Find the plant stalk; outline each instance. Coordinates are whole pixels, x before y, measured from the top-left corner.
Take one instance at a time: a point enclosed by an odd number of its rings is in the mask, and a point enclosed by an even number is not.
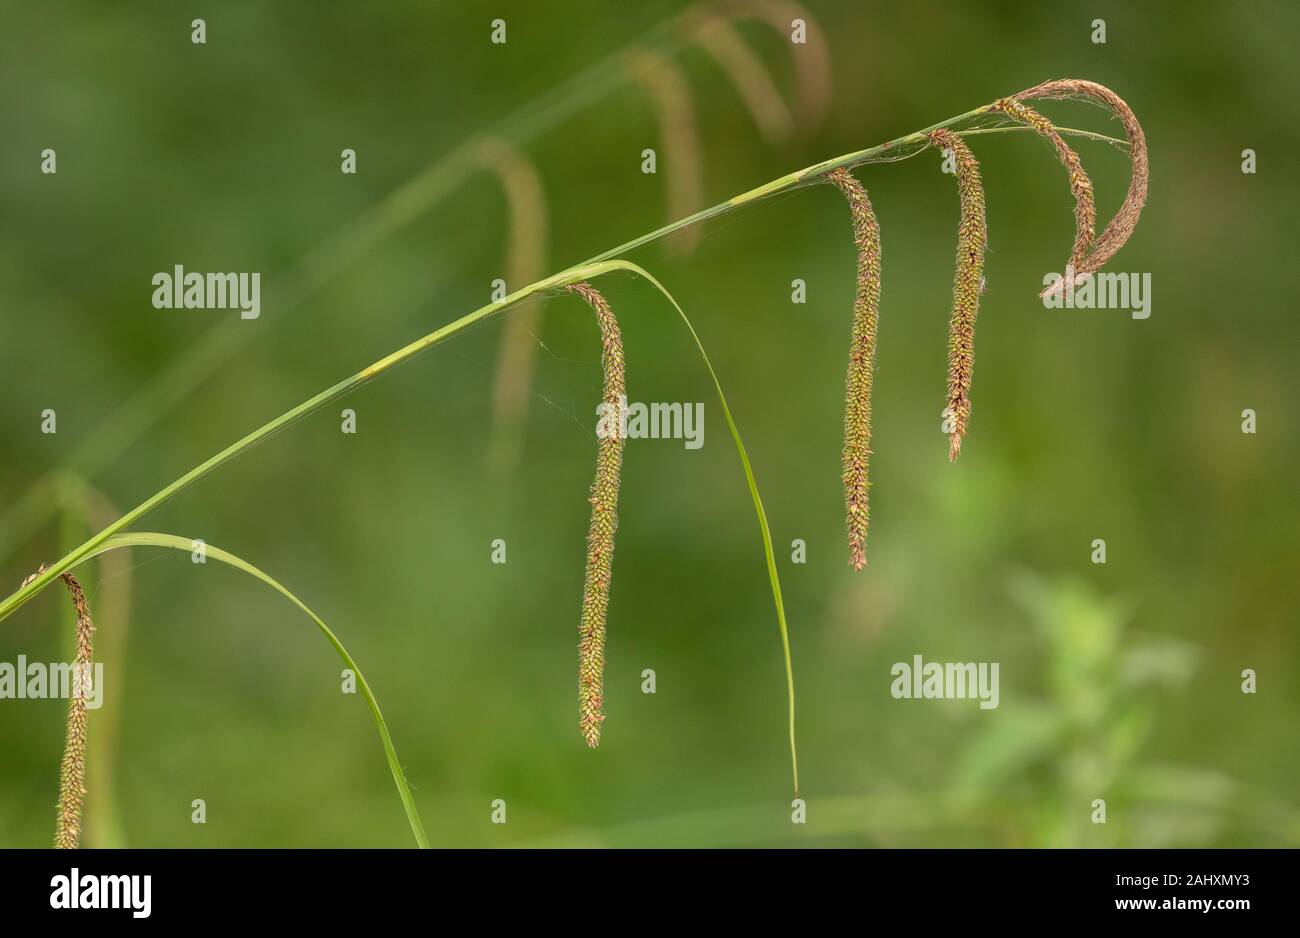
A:
[[[565,287],[592,275],[594,265],[626,254],[683,229],[711,220],[765,199],[817,182],[832,171],[842,167],[849,169],[915,145],[919,149],[929,144],[926,135],[934,130],[949,127],[992,111],[990,103],[878,146],[845,154],[796,171],[633,239],[545,279],[526,286],[496,302],[481,307],[411,343],[319,393],[239,439],[147,499],[58,560],[32,582],[0,603],[0,621],[10,616],[57,577],[112,537],[199,479],[289,425],[443,341],[533,295]]]

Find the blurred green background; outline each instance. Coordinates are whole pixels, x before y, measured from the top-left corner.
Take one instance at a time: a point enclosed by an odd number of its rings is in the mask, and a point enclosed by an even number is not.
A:
[[[1288,3],[806,3],[831,63],[824,118],[801,88],[794,47],[759,14],[790,18],[789,4],[752,5],[729,22],[796,117],[794,134],[765,138],[726,67],[692,36],[688,3],[387,3],[0,4],[0,374],[0,569],[9,586],[249,430],[383,355],[488,301],[491,281],[521,263],[500,181],[465,142],[487,132],[510,143],[541,182],[546,242],[527,240],[547,274],[666,223],[671,171],[699,173],[699,208],[828,157],[880,143],[1050,78],[1092,78],[1118,91],[1142,119],[1151,152],[1151,194],[1136,235],[1107,269],[1152,273],[1152,315],[1043,309],[1036,292],[1066,258],[1074,224],[1064,174],[1045,143],[1022,132],[969,138],[984,171],[990,233],[969,439],[955,466],[940,431],[957,200],[933,153],[860,170],[882,225],[884,282],[874,404],[870,567],[855,576],[846,565],[838,459],[855,258],[844,200],[829,186],[796,192],[703,226],[698,244],[663,242],[632,254],[678,296],[710,350],[752,457],[774,534],[791,629],[806,826],[791,825],[783,666],[758,533],[739,465],[700,361],[675,315],[647,286],[623,277],[600,283],[622,321],[633,400],[706,402],[705,446],[634,440],[627,446],[609,628],[605,742],[588,752],[576,730],[575,649],[600,375],[595,321],[576,298],[548,299],[525,334],[534,360],[517,464],[494,459],[493,385],[506,319],[494,319],[288,429],[171,501],[136,527],[202,538],[264,568],[314,607],[346,643],[376,689],[434,845],[1294,846],[1300,843],[1296,584],[1295,288],[1297,7]],[[227,568],[139,550],[110,567],[85,566],[110,704],[94,714],[87,843],[138,846],[407,846],[411,837],[363,700],[339,693],[339,663],[305,617],[266,587]],[[0,701],[0,845],[41,846],[51,840],[65,702]],[[918,654],[929,660],[1001,662],[1001,707],[891,699],[889,666]],[[262,314],[152,309],[150,277],[177,264],[199,271],[262,271]],[[70,610],[59,587],[0,624],[0,660],[60,658],[70,644]],[[694,138],[666,139],[632,49],[672,64],[658,91],[686,90]],[[1105,218],[1120,204],[1129,173],[1122,151],[1079,140]],[[1042,105],[1061,124],[1119,134],[1118,124],[1083,103]],[[659,149],[660,173],[640,173],[643,148]],[[190,43],[191,17],[207,18],[207,44]],[[57,175],[38,173],[43,148],[57,149]],[[507,44],[488,42],[493,17],[507,19]],[[340,433],[340,408],[356,409],[357,434]],[[339,173],[342,148],[356,149],[357,175]],[[508,563],[488,562],[493,538],[507,540]],[[39,432],[43,409],[58,411],[58,434]],[[1258,694],[1240,692],[1242,669],[1258,671]],[[1258,151],[1258,173],[1241,173],[1242,149]],[[790,303],[792,279],[807,281],[808,303]],[[1089,561],[1094,537],[1107,540],[1107,564]],[[792,539],[807,541],[807,564],[790,563]],[[1107,800],[1107,824],[1090,823],[1094,798]],[[496,798],[508,803],[508,824],[489,823]],[[194,798],[207,801],[207,824],[190,823]],[[640,693],[644,668],[656,670],[657,694]],[[1243,409],[1257,411],[1258,433],[1241,432]]]

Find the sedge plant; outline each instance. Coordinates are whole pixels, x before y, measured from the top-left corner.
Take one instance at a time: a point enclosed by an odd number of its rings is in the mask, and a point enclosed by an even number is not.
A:
[[[527,298],[566,291],[577,293],[594,308],[601,325],[606,393],[622,384],[622,349],[612,311],[592,282],[619,273],[633,275],[657,290],[682,320],[709,374],[740,461],[759,527],[785,667],[789,744],[794,792],[799,793],[793,670],[787,622],[770,530],[755,475],[719,378],[691,321],[671,293],[648,271],[625,258],[636,249],[773,196],[829,182],[839,187],[849,200],[859,261],[846,406],[845,483],[849,514],[850,563],[857,568],[865,536],[871,374],[880,281],[879,230],[865,192],[850,175],[858,167],[908,158],[931,148],[950,151],[956,158],[961,219],[949,355],[949,407],[965,417],[952,433],[951,450],[955,458],[969,417],[969,391],[973,368],[973,329],[983,284],[980,275],[985,240],[983,191],[967,139],[978,134],[1019,130],[1094,138],[1127,147],[1132,169],[1127,197],[1104,230],[1080,253],[1075,273],[1098,270],[1130,237],[1145,201],[1148,169],[1145,139],[1135,116],[1122,99],[1103,86],[1082,80],[1050,81],[874,147],[838,156],[770,181],[719,204],[687,216],[538,281],[448,323],[322,391],[246,435],[165,486],[31,578],[0,604],[0,622],[17,611],[56,579],[91,557],[116,548],[149,546],[191,550],[191,541],[171,535],[127,532],[145,515],[241,454],[294,422],[474,325],[504,313]],[[610,586],[619,456],[602,442],[592,498],[593,518],[580,632],[580,727],[589,745],[597,741],[604,718],[600,673],[606,636],[605,609]],[[1126,140],[1041,123],[1014,105],[1041,98],[1087,98],[1104,105],[1121,121]],[[428,845],[414,802],[377,702],[357,671],[417,844]],[[355,664],[333,632],[300,600],[265,573],[233,555],[207,547],[209,555],[253,575],[283,594],[308,614],[350,668]],[[1071,167],[1072,188],[1077,200],[1092,189],[1078,182]],[[618,358],[614,378],[610,359]]]

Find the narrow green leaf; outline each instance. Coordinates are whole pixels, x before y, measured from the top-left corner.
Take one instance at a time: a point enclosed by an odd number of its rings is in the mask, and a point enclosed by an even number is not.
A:
[[[632,273],[654,286],[668,301],[678,313],[690,334],[713,382],[717,396],[743,468],[760,529],[782,646],[787,687],[788,709],[788,728],[794,791],[797,798],[799,785],[795,725],[795,692],[789,636],[780,583],[769,525],[749,458],[716,372],[693,325],[671,293],[651,274],[636,264],[623,260],[610,260],[591,265],[585,269],[584,277],[593,278],[609,272],[620,271]]]
[[[205,545],[206,556],[242,571],[260,580],[284,596],[312,619],[348,669],[353,671],[373,718],[412,832],[419,848],[428,848],[429,844],[409,786],[400,763],[390,734],[376,698],[360,669],[337,636],[321,618],[284,586],[257,567],[226,551],[211,545]],[[77,563],[111,550],[132,547],[162,547],[192,553],[193,541],[175,535],[156,533],[129,533],[111,536]]]

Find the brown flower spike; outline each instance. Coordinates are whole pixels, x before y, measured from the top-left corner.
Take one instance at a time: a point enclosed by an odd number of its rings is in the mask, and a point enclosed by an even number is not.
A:
[[[978,162],[964,142],[957,134],[941,129],[928,134],[931,142],[942,150],[951,151],[955,164],[960,204],[960,220],[950,328],[947,407],[944,417],[953,421],[950,437],[950,460],[956,461],[970,417],[971,406],[969,394],[973,372],[974,334],[981,292],[983,260],[987,242],[985,202]]]
[[[850,566],[859,571],[866,565],[865,546],[869,517],[869,478],[871,391],[875,359],[881,277],[880,265],[881,251],[880,230],[865,188],[848,170],[839,167],[827,176],[848,199],[858,254],[857,286],[854,304],[850,355],[846,383],[844,429],[843,471]]]
[[[602,338],[603,395],[606,427],[599,435],[597,469],[590,496],[592,511],[588,540],[579,647],[579,696],[580,730],[588,746],[595,748],[599,743],[603,719],[603,680],[607,606],[609,599],[623,446],[621,419],[626,391],[624,352],[617,320],[603,295],[587,283],[576,283],[565,288],[585,299],[595,312]]]
[[[80,842],[83,802],[86,794],[85,783],[87,735],[87,712],[86,699],[90,691],[94,628],[85,594],[78,580],[70,573],[63,573],[61,577],[67,586],[76,612],[76,648],[64,754],[61,764],[54,844],[56,848],[76,849]],[[25,579],[20,588],[24,588],[47,568],[43,563],[38,571]]]
[[[1076,235],[1069,263],[1071,270],[1079,271],[1095,237],[1096,212],[1092,182],[1082,166],[1079,156],[1064,140],[1054,127],[1051,121],[1033,109],[1013,98],[1004,98],[994,103],[994,109],[1002,111],[1015,120],[1032,128],[1051,143],[1069,175],[1070,188],[1075,200]]]
[[[1132,169],[1130,183],[1123,203],[1102,232],[1092,243],[1090,251],[1074,269],[1075,277],[1097,271],[1124,245],[1135,229],[1147,195],[1149,171],[1148,155],[1144,133],[1134,113],[1124,100],[1105,86],[1087,80],[1067,79],[1044,82],[1013,96],[1017,101],[1087,97],[1103,105],[1121,121],[1129,144],[1129,155]],[[1044,297],[1064,288],[1063,278],[1043,291]]]

